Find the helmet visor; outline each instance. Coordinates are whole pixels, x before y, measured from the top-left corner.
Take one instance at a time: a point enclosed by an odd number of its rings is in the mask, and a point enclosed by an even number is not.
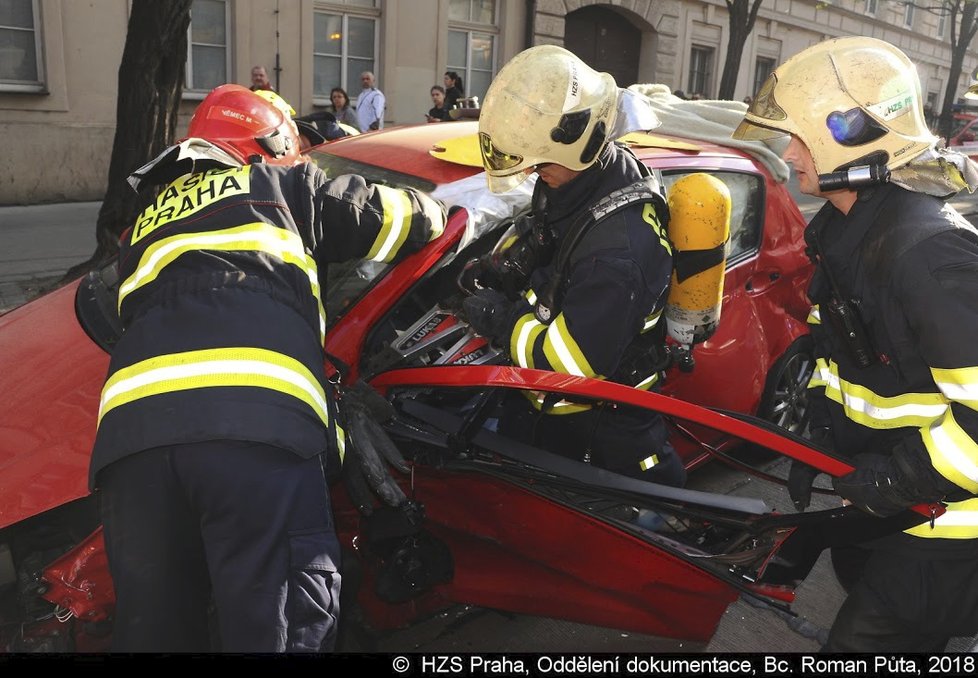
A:
[[[483,132],[479,132],[480,149],[485,169],[490,172],[496,172],[512,170],[520,165],[524,159],[522,155],[519,155],[506,153],[495,147],[489,135]]]
[[[765,140],[787,135],[791,133],[785,128],[788,117],[783,108],[778,104],[775,94],[778,82],[776,73],[771,73],[756,95],[746,113],[745,118],[731,136],[736,139],[747,140]]]
[[[738,126],[731,135],[732,138],[741,140],[752,141],[763,141],[786,136],[790,134],[788,131],[780,129],[763,126],[745,118]]]
[[[520,170],[514,173],[503,175],[493,174],[487,172],[486,176],[489,189],[492,193],[499,194],[508,192],[514,189],[527,179],[532,173],[535,168],[531,167],[524,170]]]
[[[776,99],[775,93],[778,81],[776,72],[770,74],[756,95],[751,105],[748,110],[749,114],[756,118],[773,122],[778,122],[787,120],[787,115]]]

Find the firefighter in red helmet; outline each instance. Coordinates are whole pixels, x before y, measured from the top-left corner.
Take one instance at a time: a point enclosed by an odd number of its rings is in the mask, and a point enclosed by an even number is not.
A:
[[[339,546],[332,521],[326,477],[327,460],[343,454],[344,437],[324,367],[325,319],[318,272],[326,263],[361,258],[389,262],[425,245],[444,230],[444,208],[420,192],[373,185],[353,174],[329,179],[316,166],[300,161],[298,134],[287,104],[271,92],[255,93],[235,84],[215,88],[196,109],[186,138],[137,171],[129,179],[135,189],[151,184],[163,186],[120,242],[118,310],[124,331],[114,348],[100,403],[97,434],[90,467],[90,485],[98,491],[108,556],[117,598],[113,643],[117,651],[318,651],[332,649],[339,609]]]

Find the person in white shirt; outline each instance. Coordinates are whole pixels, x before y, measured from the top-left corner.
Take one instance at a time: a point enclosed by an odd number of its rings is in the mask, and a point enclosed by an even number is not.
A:
[[[386,102],[384,94],[375,85],[375,76],[371,71],[366,71],[361,74],[361,81],[364,86],[357,103],[357,115],[360,131],[365,132],[383,128],[383,119]]]

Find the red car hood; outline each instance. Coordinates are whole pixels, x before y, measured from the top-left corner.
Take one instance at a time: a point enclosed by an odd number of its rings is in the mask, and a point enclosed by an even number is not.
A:
[[[77,322],[73,308],[77,281],[34,302],[0,316],[0,475],[0,528],[86,495],[89,457],[94,439],[100,390],[108,368],[108,356],[89,339]]]

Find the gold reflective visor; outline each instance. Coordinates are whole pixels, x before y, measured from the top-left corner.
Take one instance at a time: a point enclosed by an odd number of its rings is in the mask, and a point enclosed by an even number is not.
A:
[[[485,169],[492,171],[500,171],[509,170],[518,167],[523,161],[523,156],[505,153],[497,149],[493,144],[491,139],[488,134],[481,132],[479,134],[480,149]]]
[[[774,94],[777,84],[777,78],[776,73],[771,73],[762,86],[747,111],[744,119],[731,136],[736,139],[751,141],[759,141],[766,140],[787,135],[789,132],[776,124],[787,120],[787,115],[777,102]]]
[[[772,121],[782,121],[787,119],[787,115],[777,102],[774,94],[777,84],[777,77],[776,73],[771,73],[761,87],[748,110],[748,113],[760,119]]]

